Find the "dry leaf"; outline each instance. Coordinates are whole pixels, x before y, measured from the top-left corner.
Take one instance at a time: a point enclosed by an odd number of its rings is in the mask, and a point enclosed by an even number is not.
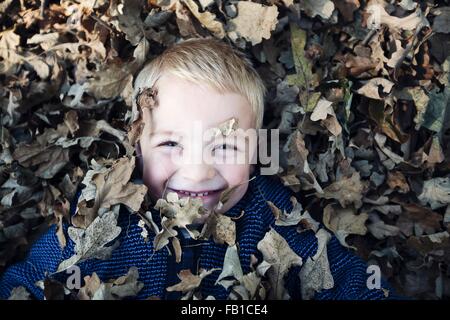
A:
[[[318,248],[316,254],[312,257],[308,257],[301,269],[299,275],[301,282],[302,299],[309,300],[313,298],[316,292],[319,292],[324,289],[330,289],[334,287],[334,280],[330,270],[327,252],[327,245],[331,237],[329,233],[323,229],[320,229],[315,235],[318,242]]]
[[[92,180],[96,187],[96,192],[95,201],[92,207],[88,207],[86,200],[81,200],[78,204],[78,211],[72,218],[73,225],[80,228],[86,228],[97,215],[99,210],[103,208],[108,209],[112,206],[120,203],[125,205],[134,211],[138,211],[144,198],[148,188],[144,185],[139,185],[129,182],[135,163],[135,158],[133,157],[129,160],[127,157],[117,160],[107,172],[93,175]]]
[[[257,248],[263,255],[264,261],[270,266],[266,272],[272,285],[271,299],[275,299],[279,300],[288,298],[288,294],[284,286],[284,277],[288,271],[293,266],[302,266],[302,258],[295,253],[289,246],[285,239],[278,234],[274,229],[267,232],[264,238],[258,243]]]
[[[98,217],[85,229],[69,227],[68,232],[69,236],[75,244],[75,254],[71,257],[65,260],[59,264],[57,272],[60,272],[65,270],[73,265],[86,260],[95,258],[100,259],[108,259],[112,251],[117,246],[105,246],[119,236],[121,229],[117,224],[117,218],[118,214],[112,211],[109,211]]]
[[[199,287],[203,279],[207,276],[220,269],[215,268],[215,269],[208,270],[200,269],[200,275],[193,275],[189,269],[182,270],[178,275],[181,281],[181,282],[175,285],[168,287],[166,290],[170,292],[173,291],[178,291],[187,292],[195,289]]]
[[[418,195],[420,202],[424,205],[429,204],[432,210],[450,204],[450,181],[448,177],[439,177],[435,178],[425,181],[424,182],[423,189],[422,193]]]
[[[206,212],[201,199],[189,197],[178,198],[178,194],[170,191],[167,195],[167,200],[163,199],[158,199],[154,209],[159,209],[162,217],[161,223],[162,225],[162,230],[155,236],[153,245],[155,250],[158,251],[169,243],[169,238],[175,237],[178,233],[173,227],[184,228],[187,230],[191,237],[195,239],[199,236],[199,232],[195,230],[190,230],[187,226],[191,224],[196,220],[200,219]]]
[[[303,210],[302,206],[295,197],[291,197],[290,200],[293,206],[292,212],[288,213],[284,210],[282,211],[278,208],[271,201],[267,201],[267,202],[275,217],[275,225],[282,226],[293,226],[297,225],[301,223],[306,226],[306,229],[311,229],[316,232],[319,227],[319,223],[313,219],[310,215],[308,211]]]
[[[278,10],[276,6],[264,6],[258,3],[243,1],[238,1],[237,6],[238,14],[236,18],[229,20],[228,35],[232,40],[236,40],[237,37],[242,37],[246,40],[249,41],[254,45],[262,42],[263,39],[269,39],[271,35],[271,31],[275,29],[277,22]]]
[[[342,245],[346,247],[351,248],[356,250],[356,248],[348,245],[345,240],[348,235],[352,234],[365,235],[367,231],[365,224],[369,216],[367,213],[360,213],[359,215],[355,215],[354,209],[350,208],[339,208],[330,204],[325,207],[323,217],[323,221],[324,225],[334,233]]]
[[[356,208],[361,207],[364,188],[364,186],[361,181],[359,172],[354,172],[351,177],[345,177],[340,180],[333,183],[325,188],[322,193],[317,193],[317,196],[322,198],[329,199],[335,199],[345,208],[349,205],[354,204]]]

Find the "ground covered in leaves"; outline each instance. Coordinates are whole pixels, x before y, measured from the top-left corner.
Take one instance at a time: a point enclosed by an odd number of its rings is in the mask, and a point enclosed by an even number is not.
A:
[[[135,162],[121,157],[135,154],[127,134],[132,120],[131,99],[134,77],[142,65],[181,39],[213,36],[240,48],[252,59],[268,88],[264,128],[280,128],[282,141],[280,178],[297,193],[303,211],[290,216],[273,209],[281,223],[322,222],[326,228],[318,230],[316,236],[325,244],[331,233],[366,260],[379,264],[392,285],[403,295],[426,299],[450,298],[450,292],[450,180],[449,176],[450,112],[450,6],[448,1],[276,0],[252,1],[224,0],[117,0],[59,1],[7,0],[0,3],[0,68],[1,142],[0,165],[0,272],[12,263],[23,258],[29,245],[52,224],[69,220],[69,204],[82,181],[87,187],[68,235],[77,243],[77,254],[62,263],[60,269],[89,258],[107,256],[103,246],[120,232],[115,224],[117,205],[122,204],[137,212],[144,200],[145,187],[129,182]],[[94,273],[76,296],[81,299],[122,297],[140,291],[136,268],[123,277],[103,284]],[[229,235],[230,222],[218,215],[211,223],[215,228],[204,231],[229,245],[226,260],[234,261],[236,247]],[[198,275],[180,274],[182,291],[191,292],[211,270],[204,270]],[[247,291],[255,294],[256,287],[248,288],[258,274],[241,275],[238,267],[222,271],[223,276],[234,275]],[[158,204],[168,212],[189,206],[190,213],[197,204],[169,200]],[[280,244],[278,254],[289,259],[289,265],[301,264],[287,249]],[[279,240],[274,232],[267,234],[258,247],[264,254],[266,244]],[[176,239],[160,233],[158,245],[176,244]],[[143,237],[149,236],[144,225],[155,228],[150,217],[142,217]],[[188,221],[173,221],[167,218],[166,225],[184,227]],[[60,228],[58,234],[61,247],[67,242]],[[93,241],[95,227],[105,232]],[[14,295],[26,295],[19,287]],[[271,297],[283,298],[276,291]]]

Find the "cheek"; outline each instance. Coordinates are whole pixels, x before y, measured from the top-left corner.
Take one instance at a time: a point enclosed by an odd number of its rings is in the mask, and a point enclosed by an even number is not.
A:
[[[248,186],[248,182],[250,174],[250,165],[224,165],[217,168],[223,178],[227,181],[228,187],[234,186],[236,185],[240,185],[234,192],[231,197],[224,210],[228,210],[242,198],[247,190]]]
[[[219,171],[221,175],[227,182],[229,186],[231,186],[243,183],[249,179],[250,171],[250,165],[246,164],[241,164],[243,165],[223,165],[217,166],[217,170]]]
[[[165,184],[170,177],[175,171],[175,167],[169,157],[156,151],[149,149],[146,150],[144,146],[144,151],[142,152],[143,160],[143,180],[145,184],[149,189],[150,193],[156,197],[160,198],[165,187]]]

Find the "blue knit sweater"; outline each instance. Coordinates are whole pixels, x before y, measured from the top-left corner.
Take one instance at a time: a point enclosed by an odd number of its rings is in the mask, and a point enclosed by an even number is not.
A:
[[[101,280],[106,281],[126,274],[129,268],[133,266],[138,267],[139,279],[145,285],[136,298],[144,299],[154,295],[163,299],[178,299],[179,293],[168,293],[165,288],[178,282],[177,274],[180,270],[190,268],[194,273],[200,268],[208,269],[222,268],[227,245],[214,243],[213,239],[200,241],[180,238],[183,249],[182,263],[177,264],[166,248],[153,253],[152,242],[154,234],[149,232],[150,241],[145,242],[140,234],[142,230],[138,225],[139,217],[122,209],[118,219],[118,224],[122,229],[118,239],[121,245],[113,250],[111,258],[107,260],[92,259],[78,264],[83,276],[96,272]],[[290,198],[293,194],[290,189],[282,185],[277,177],[254,174],[255,179],[251,180],[246,195],[225,215],[238,217],[243,209],[245,214],[236,220],[236,240],[239,245],[239,256],[244,274],[251,272],[250,263],[251,255],[260,256],[256,246],[271,227],[284,237],[293,251],[305,260],[317,252],[317,239],[312,231],[298,232],[295,226],[277,226],[266,200],[270,200],[279,208],[290,212],[292,205]],[[67,224],[65,229],[68,245],[62,250],[56,237],[56,227],[54,224],[31,248],[26,260],[9,267],[0,279],[0,299],[8,298],[13,288],[23,285],[35,298],[43,299],[43,291],[35,283],[56,271],[59,263],[74,254],[74,243],[67,235]],[[341,246],[338,240],[333,236],[328,244],[327,250],[330,268],[334,281],[334,287],[317,293],[315,299],[385,299],[384,291],[380,289],[368,289],[366,283],[368,275],[366,263],[354,254],[351,250]],[[227,299],[228,293],[224,286],[214,284],[221,271],[216,271],[202,280],[200,289],[203,297],[211,295],[218,299]],[[289,272],[286,281],[288,291],[292,299],[301,299],[299,274],[300,267],[293,267]],[[388,298],[398,298],[383,278],[382,287],[390,291]],[[70,275],[63,272],[52,275],[61,282]],[[72,204],[72,214],[76,206],[76,199]],[[158,213],[155,211],[155,220],[159,222]],[[201,245],[189,246],[194,242]]]

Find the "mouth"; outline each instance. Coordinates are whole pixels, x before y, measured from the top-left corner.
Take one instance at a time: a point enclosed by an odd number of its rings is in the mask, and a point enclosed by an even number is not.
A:
[[[193,197],[200,198],[204,199],[211,198],[218,196],[226,188],[211,190],[193,191],[176,189],[172,188],[167,188],[168,193],[169,192],[176,192],[179,196],[184,197]]]

